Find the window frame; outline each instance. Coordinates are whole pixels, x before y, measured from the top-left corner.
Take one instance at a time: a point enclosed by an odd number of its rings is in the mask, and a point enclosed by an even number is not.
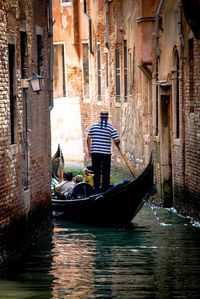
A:
[[[121,71],[120,54],[120,50],[117,46],[115,49],[115,84],[116,96],[115,94],[116,98],[116,102],[119,103],[121,102]]]
[[[85,98],[89,98],[90,96],[90,70],[89,63],[89,43],[84,42],[83,44],[82,42],[82,60],[83,78],[83,97]],[[86,58],[88,59],[85,59]]]
[[[64,0],[60,0],[60,3],[61,7],[71,6],[72,4],[72,0],[65,0],[65,3],[64,1],[63,3]]]
[[[128,55],[127,40],[124,40],[124,47],[123,49],[124,55],[123,59],[124,63],[123,68],[124,66],[124,102],[127,102],[128,100]]]

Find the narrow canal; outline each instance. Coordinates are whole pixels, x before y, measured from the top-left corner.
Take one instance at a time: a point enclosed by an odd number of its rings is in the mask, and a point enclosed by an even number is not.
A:
[[[155,298],[161,299],[168,298],[194,299],[199,298],[200,290],[200,227],[189,219],[181,217],[174,211],[155,207],[151,209],[149,205],[145,206],[135,219],[132,227],[119,229],[109,228],[103,228],[83,226],[55,219],[53,232],[41,240],[37,247],[20,267],[11,270],[5,279],[0,280],[0,299],[6,299],[10,298],[21,299],[27,298],[36,299],[60,299],[65,298],[69,299],[110,298],[126,299]]]

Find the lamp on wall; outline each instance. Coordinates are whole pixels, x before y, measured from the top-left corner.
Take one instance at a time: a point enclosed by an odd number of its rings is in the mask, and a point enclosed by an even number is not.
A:
[[[34,73],[33,74],[30,78],[29,78],[26,80],[30,82],[33,92],[38,92],[42,90],[42,79],[44,79],[43,77]]]

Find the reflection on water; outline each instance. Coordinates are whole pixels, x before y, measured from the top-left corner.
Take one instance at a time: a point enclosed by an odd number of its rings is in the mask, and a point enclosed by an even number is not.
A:
[[[42,241],[24,264],[20,268],[12,270],[5,279],[0,281],[0,299],[13,298],[17,299],[28,298],[78,299],[101,298],[149,298],[156,298],[160,299],[171,298],[188,298],[192,299],[199,298],[200,286],[200,228],[194,226],[190,219],[181,217],[171,210],[152,207],[146,205],[134,220],[134,224],[130,227],[121,229],[92,227],[75,224],[55,219],[53,234]]]

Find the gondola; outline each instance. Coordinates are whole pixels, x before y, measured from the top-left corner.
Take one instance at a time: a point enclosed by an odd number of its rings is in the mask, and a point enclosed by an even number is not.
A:
[[[67,200],[54,194],[52,196],[52,208],[55,215],[60,215],[70,221],[75,221],[77,222],[91,224],[107,226],[125,225],[130,224],[133,219],[138,213],[150,196],[153,188],[153,158],[151,154],[149,163],[142,173],[135,179],[131,181],[125,181],[112,187],[105,192],[93,195],[91,186],[84,182],[80,183],[75,186],[72,198]]]
[[[63,154],[59,143],[57,149],[57,150],[53,157],[52,158],[52,176],[54,179],[59,180],[59,172],[63,172],[64,164],[64,159]]]
[[[52,174],[51,189],[52,195],[54,192],[55,186],[59,184],[63,179],[64,163],[64,159],[63,154],[59,143],[56,152],[52,158]]]

